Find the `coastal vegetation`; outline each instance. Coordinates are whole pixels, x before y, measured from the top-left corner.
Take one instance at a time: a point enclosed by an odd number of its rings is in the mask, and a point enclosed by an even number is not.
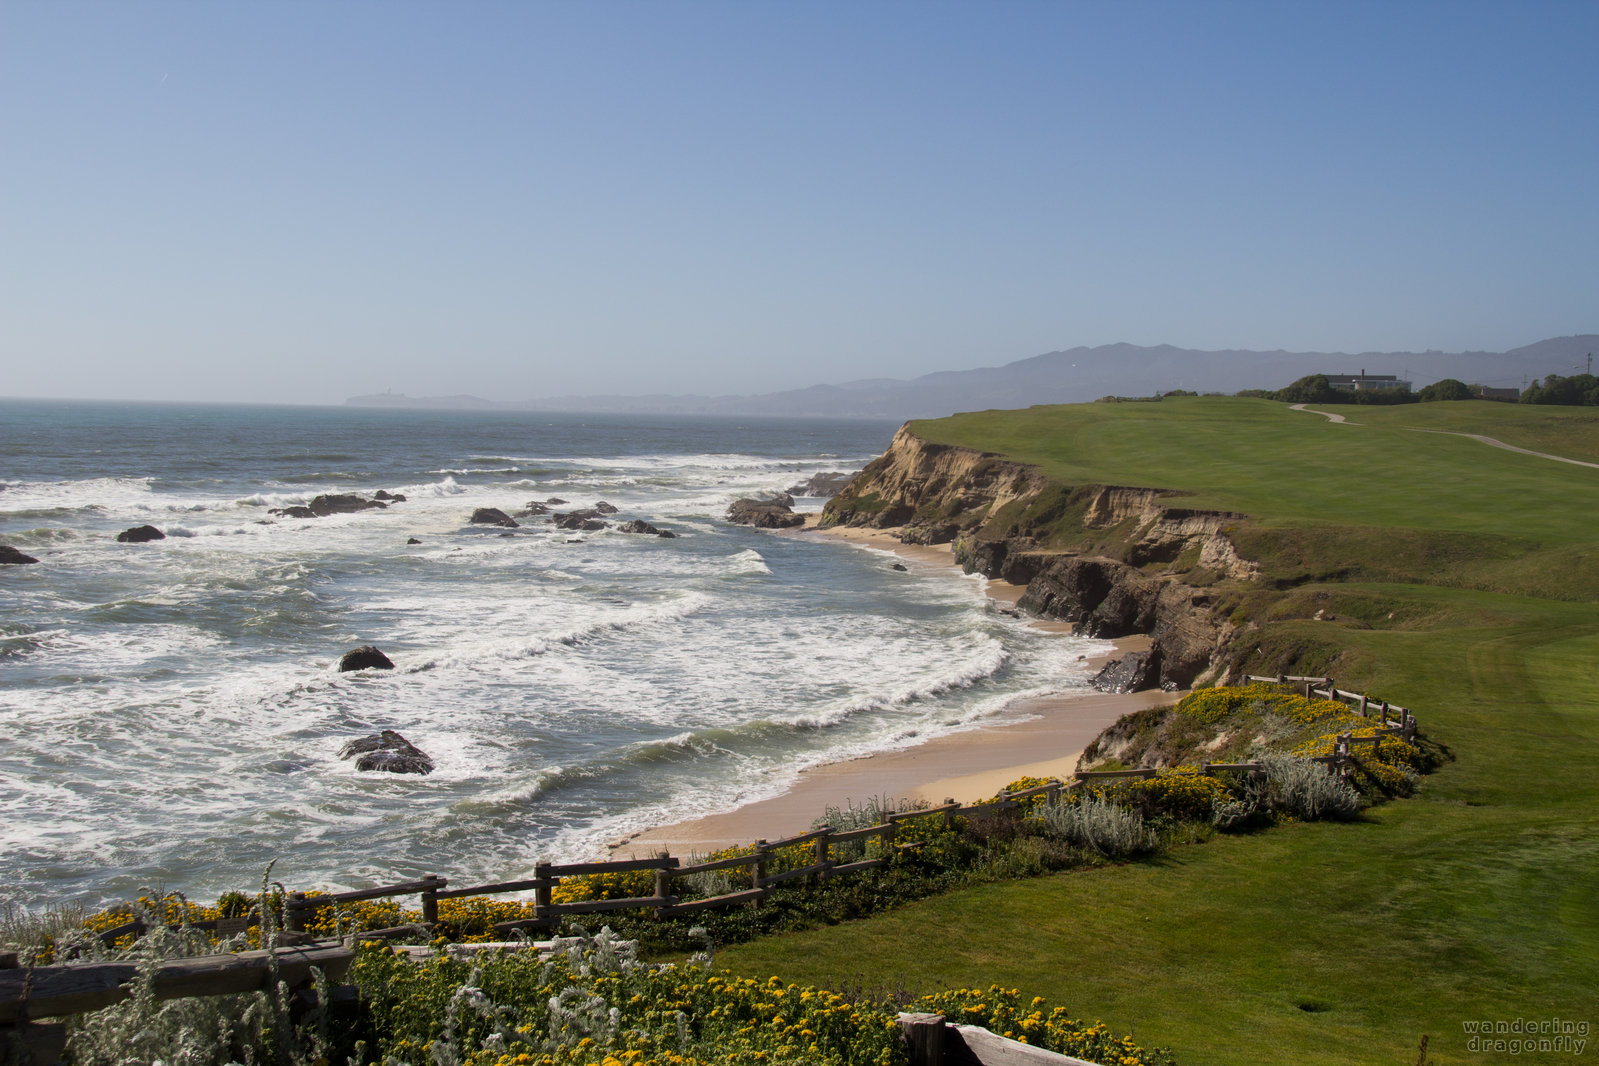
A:
[[[167,959],[280,944],[290,903],[281,887],[266,880],[254,898],[235,891],[206,906],[171,892],[88,915],[67,911],[39,916],[31,928],[11,914],[3,935],[34,966],[70,958],[138,961],[135,995],[122,1004],[75,1020],[69,1046],[71,1062],[268,1060],[475,1064],[812,1062],[890,1066],[906,1060],[895,1020],[898,1010],[931,1011],[1042,1047],[1132,1066],[1175,1062],[1166,1050],[1150,1048],[1003,985],[921,993],[842,987],[838,979],[789,988],[782,980],[711,973],[709,951],[676,964],[646,965],[637,951],[678,958],[693,950],[866,917],[956,888],[1148,857],[1221,834],[1305,820],[1353,818],[1367,804],[1408,791],[1417,773],[1435,764],[1425,747],[1389,734],[1339,771],[1316,759],[1331,731],[1372,733],[1372,723],[1337,700],[1310,700],[1275,684],[1193,692],[1171,710],[1189,740],[1215,750],[1240,721],[1282,723],[1268,739],[1239,748],[1256,760],[1256,770],[1171,766],[1145,779],[1097,779],[1072,790],[1027,777],[962,812],[880,801],[823,812],[816,823],[856,830],[898,818],[900,843],[872,833],[840,846],[834,861],[877,860],[881,865],[814,885],[781,876],[815,867],[809,841],[763,851],[763,870],[781,883],[759,909],[738,906],[677,920],[618,910],[595,938],[573,917],[563,918],[555,955],[491,950],[468,957],[449,947],[502,939],[493,923],[536,918],[532,903],[475,897],[440,899],[436,923],[388,898],[311,904],[307,933],[364,943],[346,978],[360,995],[341,1002],[319,983],[315,1012],[292,1012],[286,989],[205,1002],[159,1003],[152,990],[156,965]],[[568,876],[551,892],[554,904],[651,896],[654,871],[623,868]],[[685,876],[680,899],[716,897],[739,887],[721,870]],[[420,955],[383,946],[397,934],[410,941],[433,939]],[[715,863],[755,853],[747,846],[708,856]],[[202,926],[220,919],[238,923],[228,931]]]
[[[1262,399],[1180,398],[1145,405],[1087,405],[976,413],[907,427],[928,449],[951,448],[1009,463],[1040,488],[1002,501],[957,533],[977,545],[1025,535],[1037,551],[1135,560],[1132,570],[1198,590],[1229,624],[1225,670],[1272,674],[1297,668],[1419,708],[1443,763],[1406,801],[1365,809],[1352,823],[1294,822],[1260,834],[1231,834],[1104,870],[965,888],[844,929],[817,930],[741,945],[722,956],[738,973],[775,972],[796,981],[842,972],[913,987],[991,981],[1067,1002],[1134,1034],[1154,1033],[1184,1061],[1346,1063],[1415,1061],[1424,1036],[1427,1062],[1477,1062],[1462,1026],[1467,1019],[1589,1018],[1599,980],[1599,915],[1591,874],[1599,865],[1599,686],[1593,679],[1599,656],[1599,551],[1590,516],[1599,512],[1599,471],[1491,447],[1467,433],[1584,462],[1599,461],[1599,425],[1581,408],[1466,402],[1363,408],[1342,425]],[[1083,520],[1104,485],[1164,489],[1164,505],[1229,514],[1223,533],[1256,571],[1252,578],[1201,565],[1198,552],[1137,562],[1143,518],[1094,527]],[[836,521],[851,521],[847,499],[831,510]]]
[[[1427,734],[1417,743],[1385,736],[1347,779],[1327,774],[1304,757],[1325,754],[1337,734],[1368,728],[1343,705],[1257,684],[1198,689],[1175,707],[1131,717],[1099,739],[1090,764],[1162,766],[1156,778],[1096,786],[1062,804],[1030,803],[1013,817],[917,818],[920,845],[885,867],[809,889],[797,884],[763,908],[696,917],[697,925],[610,919],[655,958],[717,944],[725,974],[642,968],[601,988],[581,983],[613,963],[448,959],[417,968],[369,946],[354,969],[372,988],[358,1059],[524,1065],[535,1062],[776,1061],[877,1062],[898,1045],[872,1043],[874,1026],[915,1002],[1014,1033],[1051,1024],[1054,1002],[1105,1024],[1055,1026],[1119,1040],[1131,1061],[1163,1061],[1134,1044],[1168,1045],[1183,1062],[1413,1062],[1425,1036],[1428,1062],[1469,1062],[1463,1019],[1584,1018],[1599,978],[1599,915],[1591,890],[1599,852],[1593,758],[1599,751],[1599,629],[1589,516],[1599,504],[1599,471],[1489,447],[1466,432],[1590,463],[1599,457],[1599,427],[1567,409],[1466,402],[1366,409],[1343,425],[1262,400],[1179,397],[1160,403],[988,412],[910,426],[920,449],[971,475],[908,499],[873,471],[830,517],[953,530],[971,566],[1029,552],[1115,561],[1122,573],[1188,590],[1182,604],[1225,620],[1217,674],[1316,672],[1419,709]],[[492,923],[525,914],[517,903],[441,901],[442,933],[483,940]],[[851,1042],[815,1040],[828,1022],[774,1009],[771,988],[858,1016]],[[415,918],[378,901],[320,915],[321,932],[375,929]],[[1176,540],[1153,546],[1148,530],[1163,521],[1232,545],[1237,562]],[[587,878],[561,887],[592,898],[648,894],[625,879]],[[1204,774],[1199,765],[1237,756],[1266,764],[1261,775]],[[184,902],[150,900],[158,918],[209,916]],[[635,989],[620,1003],[609,992],[655,979],[663,998]],[[1108,488],[1144,485],[1136,509]],[[240,896],[218,901],[217,913],[252,905]],[[772,868],[809,861],[800,848]],[[125,917],[91,917],[91,930]]]

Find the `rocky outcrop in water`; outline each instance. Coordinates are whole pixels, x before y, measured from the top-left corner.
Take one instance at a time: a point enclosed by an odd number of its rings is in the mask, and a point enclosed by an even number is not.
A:
[[[595,531],[607,528],[608,524],[596,517],[600,512],[594,509],[585,509],[568,513],[553,515],[551,520],[557,528],[570,531]]]
[[[158,540],[166,539],[166,535],[159,529],[151,525],[144,525],[125,530],[117,535],[116,541],[120,543],[144,543]]]
[[[380,499],[369,499],[353,494],[322,494],[313,498],[308,505],[295,505],[283,508],[270,509],[268,513],[284,517],[303,518],[325,517],[336,514],[354,513],[372,509],[383,509],[388,505]]]
[[[392,503],[407,502],[407,497],[403,494],[396,494],[380,489],[374,495],[373,499],[387,503]]]
[[[738,499],[729,506],[727,520],[733,523],[768,529],[795,527],[804,523],[804,516],[792,512],[792,498],[784,495],[772,500]]]
[[[374,646],[366,645],[346,653],[341,657],[338,668],[340,672],[347,672],[371,669],[392,670],[395,666],[386,655]]]
[[[10,546],[0,545],[0,565],[19,564],[36,564],[39,560],[22,552],[14,547]]]
[[[394,730],[384,730],[377,734],[351,741],[340,752],[340,759],[356,758],[355,767],[356,771],[426,774],[431,773],[435,767],[432,758]]]
[[[519,524],[501,509],[489,507],[475,509],[469,519],[470,524],[497,526],[507,528],[518,528]]]
[[[601,500],[595,504],[594,511],[600,514],[611,515],[619,513],[619,508],[605,501]]]
[[[618,531],[624,533],[653,535],[661,538],[674,539],[677,535],[670,531],[662,530],[649,523],[639,520],[633,520],[622,524],[617,527]]]

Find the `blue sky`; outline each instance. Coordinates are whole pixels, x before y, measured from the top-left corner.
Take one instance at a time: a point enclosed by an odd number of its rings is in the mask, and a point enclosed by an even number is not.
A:
[[[743,393],[1005,363],[1058,348],[1116,342],[1298,350],[1503,350],[1555,335],[1599,331],[1599,74],[1599,3],[858,2],[52,3],[6,1],[0,7],[0,384],[5,395],[321,403],[388,388],[418,396],[464,392],[504,399],[596,393]]]

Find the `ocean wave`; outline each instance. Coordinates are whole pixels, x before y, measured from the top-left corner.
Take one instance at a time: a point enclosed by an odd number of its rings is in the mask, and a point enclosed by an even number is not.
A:
[[[440,481],[401,486],[397,492],[408,497],[422,497],[441,498],[461,495],[466,493],[467,489],[457,483],[453,477],[445,476]]]
[[[153,478],[92,478],[92,479],[39,482],[9,482],[0,497],[0,514],[15,516],[36,515],[40,517],[86,511],[111,511],[133,508],[142,510],[148,507],[153,493]]]
[[[771,575],[772,573],[763,556],[756,549],[747,549],[727,558],[724,573],[729,576],[742,576]]]
[[[509,467],[475,467],[442,469],[430,471],[431,473],[453,477],[460,476],[495,474],[518,474],[532,477],[545,473],[542,469],[527,470],[517,466]]]
[[[424,673],[447,668],[474,667],[488,660],[512,661],[542,656],[558,646],[575,646],[587,643],[606,633],[646,628],[680,621],[702,611],[714,601],[705,593],[686,593],[664,602],[642,605],[630,604],[614,614],[606,614],[540,635],[477,643],[425,659],[404,669],[403,673]]]

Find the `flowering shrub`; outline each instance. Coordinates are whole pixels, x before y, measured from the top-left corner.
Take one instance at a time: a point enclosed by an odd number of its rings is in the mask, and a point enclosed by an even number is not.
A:
[[[1348,706],[1337,700],[1310,699],[1272,684],[1257,682],[1246,685],[1195,690],[1178,703],[1177,711],[1207,724],[1216,724],[1238,713],[1272,714],[1306,725],[1329,722],[1369,723],[1368,719],[1356,715]]]
[[[1098,786],[1088,790],[1096,797],[1135,807],[1149,816],[1163,814],[1179,820],[1199,821],[1208,819],[1216,798],[1227,795],[1227,786],[1216,777],[1199,773],[1191,768],[1178,767],[1163,771],[1157,777]]]
[[[1194,690],[1177,704],[1177,712],[1196,718],[1205,723],[1215,723],[1257,702],[1263,703],[1280,695],[1280,690],[1274,686],[1263,683],[1254,683],[1244,686],[1222,687]]]
[[[852,1000],[835,992],[684,967],[649,967],[632,960],[603,932],[589,952],[542,961],[526,953],[493,957],[475,967],[443,957],[418,967],[377,946],[364,947],[351,973],[372,1010],[370,1032],[350,1062],[478,1066],[607,1066],[730,1066],[735,1063],[814,1063],[830,1066],[900,1066],[908,1060],[893,1006]],[[1040,998],[1024,1006],[1017,991],[994,988],[985,993],[966,989],[925,997],[910,1009],[942,1012],[951,1021],[982,1026],[1038,1046],[1110,1062],[1164,1066],[1173,1060],[1163,1050],[1148,1051],[1100,1026],[1073,1022],[1063,1008],[1047,1009]]]

